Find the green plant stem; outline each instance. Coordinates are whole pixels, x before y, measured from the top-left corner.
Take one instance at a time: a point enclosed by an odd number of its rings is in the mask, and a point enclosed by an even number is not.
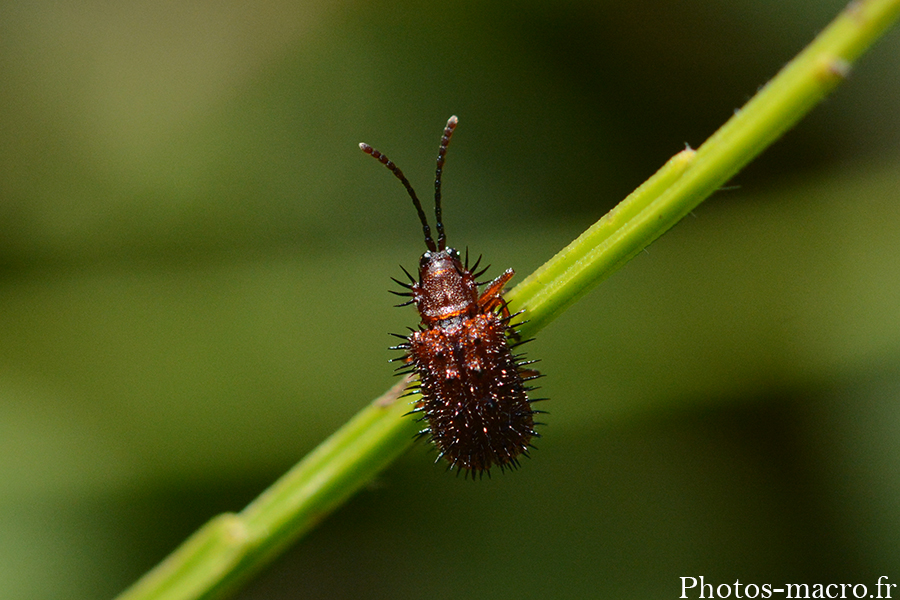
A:
[[[528,321],[521,330],[530,336],[551,321],[568,306],[674,225],[802,117],[846,76],[852,63],[900,16],[900,0],[864,0],[851,3],[811,44],[696,151],[682,151],[612,211],[508,294],[513,309],[525,308]],[[182,546],[120,596],[120,600],[175,600],[220,597],[261,568],[266,562],[316,524],[374,476],[412,443],[415,420],[402,417],[409,405],[397,399],[403,389],[403,381],[364,409],[240,513],[219,515],[190,537]]]
[[[676,155],[657,173],[572,243],[520,283],[506,298],[512,307],[527,307],[528,322],[523,329],[524,335],[531,335],[557,316],[561,311],[615,271],[679,221],[797,122],[847,76],[851,65],[898,17],[900,6],[898,0],[862,0],[851,4],[796,57],[789,63],[740,110],[693,153],[689,151]]]
[[[315,525],[391,462],[411,444],[416,428],[416,420],[402,417],[410,408],[406,402],[396,400],[404,391],[408,382],[405,378],[361,411],[265,491],[239,514],[229,513],[217,516],[196,532],[173,553],[121,595],[119,599],[178,599],[219,597],[252,575],[271,558]]]

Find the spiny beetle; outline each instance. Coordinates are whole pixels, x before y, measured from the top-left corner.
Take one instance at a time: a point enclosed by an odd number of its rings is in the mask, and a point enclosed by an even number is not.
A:
[[[538,361],[525,361],[522,354],[513,354],[512,349],[530,340],[521,341],[512,320],[521,313],[511,314],[502,295],[504,286],[515,274],[510,268],[491,282],[476,282],[489,267],[478,270],[481,257],[470,269],[467,250],[464,263],[458,251],[447,247],[441,211],[441,180],[447,147],[459,120],[453,115],[444,129],[438,152],[435,182],[435,213],[437,237],[435,241],[420,201],[411,185],[400,169],[381,152],[364,143],[359,147],[387,167],[406,188],[421,221],[427,250],[419,259],[418,280],[401,266],[410,283],[391,278],[405,290],[391,292],[411,299],[397,306],[415,305],[421,318],[419,326],[408,335],[392,334],[404,341],[390,349],[403,351],[403,355],[392,360],[402,362],[398,374],[416,374],[407,394],[422,394],[411,413],[419,413],[426,426],[418,435],[429,437],[438,449],[438,460],[443,458],[460,473],[484,475],[494,465],[502,469],[519,467],[519,457],[528,455],[532,439],[536,437],[534,415],[541,412],[532,408],[530,404],[544,399],[529,399],[527,393],[533,389],[526,383],[542,375],[526,366]]]

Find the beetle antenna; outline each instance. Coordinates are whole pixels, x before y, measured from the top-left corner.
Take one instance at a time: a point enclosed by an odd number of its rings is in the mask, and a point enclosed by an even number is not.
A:
[[[452,134],[458,123],[458,118],[454,115],[449,118],[442,135],[437,161],[435,180],[435,206],[436,228],[438,235],[437,246],[438,250],[444,250],[446,246],[446,238],[442,221],[441,200],[441,179],[445,156]]]
[[[362,151],[376,159],[388,168],[401,182],[405,187],[415,207],[423,227],[426,246],[431,251],[437,251],[435,243],[431,236],[431,231],[427,219],[420,202],[415,192],[410,183],[401,170],[386,156],[379,151],[364,143],[360,143],[359,146]],[[443,240],[443,231],[442,226],[438,225],[438,230]],[[446,146],[442,145],[443,151],[446,151]]]

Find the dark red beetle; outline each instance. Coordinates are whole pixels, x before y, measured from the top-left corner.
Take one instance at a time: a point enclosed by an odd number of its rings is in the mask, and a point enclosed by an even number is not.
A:
[[[517,467],[520,455],[528,456],[532,438],[537,437],[533,415],[540,412],[532,409],[527,393],[531,388],[524,382],[541,377],[538,372],[524,367],[535,362],[522,360],[522,355],[513,355],[512,348],[522,344],[511,321],[517,314],[511,315],[502,296],[504,286],[515,274],[511,268],[488,284],[475,282],[488,268],[477,271],[480,257],[470,270],[467,257],[464,265],[456,249],[447,248],[441,214],[441,178],[447,147],[458,121],[454,115],[447,122],[439,147],[435,181],[435,208],[437,243],[432,239],[429,224],[416,193],[400,169],[382,153],[361,142],[360,148],[378,160],[394,173],[408,191],[422,223],[427,250],[420,259],[418,281],[403,269],[410,283],[393,280],[407,290],[395,294],[411,298],[400,307],[414,303],[422,319],[419,327],[407,336],[395,334],[405,341],[391,349],[403,350],[401,374],[416,373],[417,379],[410,387],[410,393],[421,392],[421,398],[412,412],[421,414],[427,426],[419,435],[429,437],[452,469],[480,475],[497,465],[501,470]],[[479,285],[487,286],[479,294]]]

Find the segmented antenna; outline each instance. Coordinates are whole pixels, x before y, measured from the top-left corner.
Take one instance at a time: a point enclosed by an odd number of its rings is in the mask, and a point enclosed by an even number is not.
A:
[[[362,151],[378,160],[388,168],[401,182],[405,187],[412,200],[422,224],[426,246],[431,251],[437,251],[435,243],[431,236],[431,231],[427,219],[420,202],[414,190],[408,180],[400,169],[386,156],[379,151],[364,143],[360,143],[359,146]],[[439,225],[438,230],[441,234],[443,240],[443,228]],[[445,152],[445,146],[442,146]]]
[[[444,250],[446,246],[445,240],[446,238],[442,221],[441,200],[441,180],[443,167],[445,160],[445,156],[452,134],[458,123],[458,118],[454,115],[449,118],[442,135],[437,161],[435,180],[435,206],[436,228],[438,235],[437,246],[438,250]]]

